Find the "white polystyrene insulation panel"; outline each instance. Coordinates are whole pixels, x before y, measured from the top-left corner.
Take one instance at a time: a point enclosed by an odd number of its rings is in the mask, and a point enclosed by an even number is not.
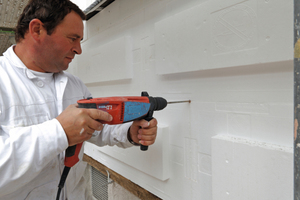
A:
[[[113,147],[108,146],[102,147],[98,147],[94,145],[88,143],[85,147],[85,153],[91,156],[96,159],[99,157],[102,161],[103,157],[103,153],[114,158],[115,159],[124,163],[136,169],[154,177],[162,181],[166,180],[170,177],[169,158],[168,153],[169,155],[168,148],[169,144],[168,141],[169,139],[168,126],[160,124],[158,127],[157,136],[155,144],[150,145],[147,151],[141,151],[139,146],[126,149],[123,149],[115,146]],[[115,166],[111,166],[110,162],[102,162],[102,164],[106,165],[114,170]]]
[[[255,200],[277,199],[292,200],[293,198],[293,151],[292,147],[288,147],[277,145],[269,144],[257,141],[226,135],[219,135],[212,138],[212,180],[213,200]]]
[[[286,154],[276,149],[276,145],[293,147],[293,0],[287,0],[158,0],[127,1],[116,1],[86,22],[85,36],[82,44],[83,54],[76,57],[69,69],[74,74],[80,77],[87,85],[94,97],[140,95],[140,91],[148,91],[150,96],[161,96],[170,101],[191,99],[191,104],[169,104],[165,110],[153,113],[159,124],[167,124],[169,136],[163,140],[168,150],[167,166],[161,161],[164,153],[158,152],[158,161],[152,161],[150,170],[143,164],[145,157],[140,158],[138,154],[147,155],[155,146],[149,146],[149,152],[142,152],[133,146],[133,152],[128,153],[122,149],[105,148],[103,149],[87,143],[86,153],[128,179],[165,200],[199,199],[210,200],[237,199],[241,200],[264,199],[285,199],[292,195],[292,184],[291,165],[284,159]],[[221,148],[215,148],[215,139],[211,140],[214,135],[231,134],[238,138],[244,137],[271,144],[273,148],[266,149],[258,142],[253,147],[243,143],[236,143],[236,159],[232,166],[231,177],[224,177],[228,169],[224,167],[223,156],[215,157],[223,152],[226,153],[232,141],[225,145],[226,140],[218,139]],[[261,166],[265,163],[264,158],[270,156],[282,161],[274,162],[274,166]],[[241,169],[250,170],[249,182],[239,179],[235,172],[247,177]],[[275,177],[280,174],[279,180],[287,184],[279,189]],[[238,152],[244,151],[249,158],[243,160]],[[231,191],[227,190],[224,196],[224,188],[230,187]],[[283,177],[283,170],[290,174]],[[254,152],[260,156],[254,159]],[[286,153],[289,161],[291,153]],[[159,130],[158,136],[165,133]],[[255,179],[258,185],[251,184]],[[234,185],[232,181],[241,181]],[[219,163],[221,168],[214,168]],[[99,58],[92,60],[97,54]],[[234,187],[242,190],[237,192]],[[270,163],[270,157],[265,162]]]
[[[104,44],[99,45],[92,44],[88,42],[83,45],[82,46],[85,52],[85,53],[80,56],[78,56],[77,61],[79,66],[77,72],[85,83],[92,83],[112,81],[120,80],[131,79],[133,75],[132,64],[131,41],[130,37],[124,36]],[[89,48],[85,48],[88,44]]]
[[[278,0],[273,1],[237,0],[225,1],[215,0],[211,0],[171,16],[160,21],[155,24],[155,32],[156,72],[159,74],[168,74],[195,71],[206,69],[220,68],[280,61],[287,60],[291,60],[293,56],[293,25],[292,21],[293,17],[293,10],[292,1],[287,2]],[[292,34],[284,34],[288,32]]]

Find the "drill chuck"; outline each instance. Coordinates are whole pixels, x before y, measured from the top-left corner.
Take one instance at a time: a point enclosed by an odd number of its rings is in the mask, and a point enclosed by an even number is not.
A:
[[[167,105],[167,103],[166,99],[165,99],[161,97],[149,97],[149,100],[151,104],[153,107],[153,111],[156,111],[164,109]]]

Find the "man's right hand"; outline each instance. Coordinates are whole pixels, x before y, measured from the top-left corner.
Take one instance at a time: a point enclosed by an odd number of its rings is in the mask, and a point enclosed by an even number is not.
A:
[[[65,109],[56,119],[60,122],[65,132],[69,142],[69,146],[72,146],[82,142],[90,139],[95,130],[99,131],[103,129],[103,124],[98,121],[105,121],[110,122],[113,118],[109,113],[96,109],[90,109],[78,108],[78,104],[72,104]]]

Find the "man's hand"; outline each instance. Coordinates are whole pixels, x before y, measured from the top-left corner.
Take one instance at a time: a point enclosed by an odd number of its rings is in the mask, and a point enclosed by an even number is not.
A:
[[[69,142],[69,146],[72,146],[82,142],[90,139],[95,130],[99,131],[103,129],[103,124],[98,121],[110,121],[113,119],[111,115],[106,112],[96,109],[88,109],[78,108],[78,104],[74,104],[69,106],[56,118],[62,126],[65,132]]]
[[[155,141],[157,133],[157,120],[154,118],[150,121],[149,122],[143,119],[134,121],[130,128],[129,133],[129,137],[136,143],[146,146],[152,145]]]

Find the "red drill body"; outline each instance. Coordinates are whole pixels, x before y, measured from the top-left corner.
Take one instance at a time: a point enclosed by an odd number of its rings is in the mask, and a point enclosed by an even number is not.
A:
[[[141,96],[134,96],[116,97],[94,98],[90,98],[79,100],[77,102],[80,108],[97,109],[102,110],[107,112],[113,116],[113,120],[109,122],[101,121],[101,123],[114,125],[115,124],[120,124],[132,121],[138,119],[144,119],[148,121],[152,120],[153,111],[160,110],[164,109],[167,105],[167,101],[163,98],[159,97],[153,97],[149,96],[147,92],[143,92]],[[78,157],[82,144],[83,143],[69,147],[66,151],[65,162],[65,166],[71,167],[75,165],[79,161]],[[145,151],[149,147],[141,145],[141,150]]]

